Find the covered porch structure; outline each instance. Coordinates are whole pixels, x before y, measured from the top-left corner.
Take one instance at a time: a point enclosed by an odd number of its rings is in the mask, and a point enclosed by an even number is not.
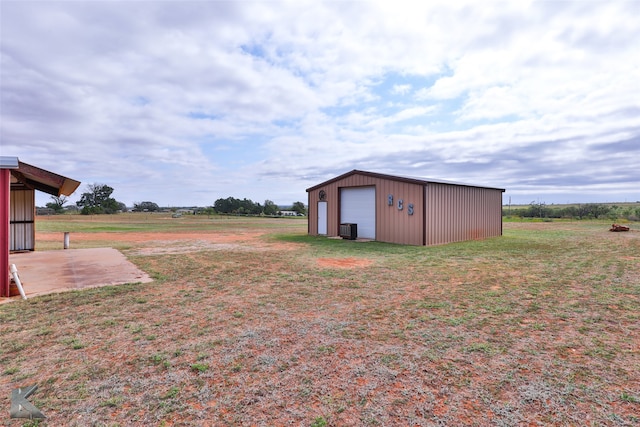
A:
[[[78,188],[80,182],[22,162],[16,157],[0,156],[0,297],[8,297],[10,284],[9,255],[11,251],[35,251],[35,194],[36,190],[55,196],[69,196]]]

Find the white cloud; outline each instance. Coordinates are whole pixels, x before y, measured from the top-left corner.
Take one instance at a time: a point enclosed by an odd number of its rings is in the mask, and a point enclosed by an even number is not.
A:
[[[305,199],[304,189],[320,179],[358,167],[512,188],[519,193],[569,194],[575,199],[593,199],[619,193],[589,178],[591,170],[612,186],[639,200],[637,162],[640,144],[625,143],[639,139],[640,60],[636,48],[640,33],[640,2],[403,2],[107,2],[23,1],[2,3],[1,129],[2,153],[14,154],[26,161],[89,183],[101,180],[116,187],[116,196],[127,202],[150,200],[160,203],[211,204],[216,198],[230,195],[287,202]],[[608,167],[605,158],[616,158],[616,168]]]
[[[412,88],[412,86],[408,84],[397,84],[392,86],[391,94],[394,94],[405,95],[411,92]]]

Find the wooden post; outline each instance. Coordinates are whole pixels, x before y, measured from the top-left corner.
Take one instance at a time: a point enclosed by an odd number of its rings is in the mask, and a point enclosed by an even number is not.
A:
[[[10,285],[9,274],[9,248],[10,216],[10,189],[11,175],[9,169],[0,169],[0,297],[9,297],[10,293],[9,289]]]

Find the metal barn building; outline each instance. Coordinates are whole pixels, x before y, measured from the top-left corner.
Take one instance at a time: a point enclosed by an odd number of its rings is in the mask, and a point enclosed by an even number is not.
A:
[[[435,245],[467,240],[480,239],[502,235],[502,194],[504,189],[425,179],[396,176],[357,170],[353,170],[308,189],[308,234],[313,235],[340,236],[352,238],[351,232],[356,231],[357,237],[392,243],[414,245]]]

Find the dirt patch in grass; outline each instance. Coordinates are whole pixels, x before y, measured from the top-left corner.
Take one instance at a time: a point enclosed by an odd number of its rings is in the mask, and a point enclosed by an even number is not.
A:
[[[71,233],[71,239],[79,241],[119,241],[131,243],[152,242],[152,241],[163,242],[182,240],[201,240],[219,243],[250,242],[256,242],[260,236],[266,235],[264,231],[260,232],[251,232],[247,231],[241,232],[210,232],[202,231],[197,233],[183,232],[89,232]],[[38,241],[56,241],[60,240],[61,233],[56,233],[38,232],[37,237]]]
[[[124,244],[133,249],[124,251],[129,255],[173,254],[195,252],[203,250],[293,250],[301,245],[270,239],[264,239],[267,233],[262,231],[225,232],[204,230],[198,233],[180,232],[105,232],[71,233],[70,238],[72,245],[87,242],[109,242],[116,247]],[[39,232],[37,236],[38,242],[60,242],[62,233],[56,233]]]
[[[504,237],[428,248],[303,238],[307,228],[295,223],[276,232],[296,234],[297,244],[272,237],[273,230],[257,220],[240,228],[184,232],[73,233],[70,241],[111,246],[120,242],[127,257],[155,279],[154,283],[111,287],[35,298],[19,303],[0,306],[0,395],[9,396],[12,388],[38,383],[40,389],[29,399],[49,417],[42,425],[231,425],[424,426],[447,425],[583,425],[632,426],[640,423],[640,282],[640,239],[609,232],[598,222],[506,224]],[[46,238],[47,232],[38,233],[36,239]]]
[[[323,267],[338,268],[350,268],[365,267],[370,265],[374,262],[372,260],[359,258],[350,257],[348,258],[317,258],[317,264]]]

